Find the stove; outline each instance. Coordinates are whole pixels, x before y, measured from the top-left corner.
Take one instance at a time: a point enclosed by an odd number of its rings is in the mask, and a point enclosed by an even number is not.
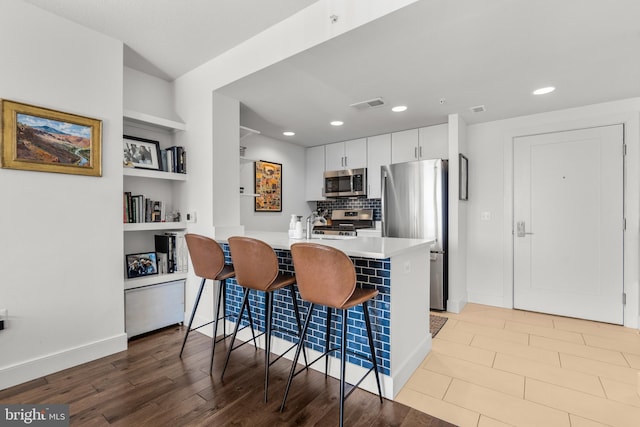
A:
[[[357,229],[366,228],[373,228],[375,225],[373,219],[373,209],[363,209],[347,210],[337,209],[332,211],[331,220],[331,225],[318,225],[313,227],[313,234],[335,235],[346,236],[357,236]]]

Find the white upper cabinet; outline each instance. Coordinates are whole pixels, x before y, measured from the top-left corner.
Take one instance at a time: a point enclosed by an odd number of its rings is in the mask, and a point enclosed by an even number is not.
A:
[[[367,169],[368,191],[367,197],[372,199],[381,197],[381,166],[386,165],[391,163],[391,134],[384,134],[367,138]]]
[[[416,160],[439,158],[448,158],[448,124],[440,124],[442,125],[431,126],[418,129],[412,129],[404,131],[392,133],[392,163],[399,163]]]
[[[325,169],[325,146],[317,146],[305,149],[305,200],[312,201],[323,200],[324,198],[323,194],[324,180],[323,174]]]
[[[434,126],[424,127],[419,129],[419,146],[421,147],[422,159],[448,159],[449,156],[448,151],[448,124],[443,124]]]
[[[362,168],[367,167],[367,138],[362,138],[358,139],[325,145],[325,152],[326,156],[325,165],[325,170],[330,171],[337,170]]]
[[[400,163],[419,159],[419,132],[417,128],[404,131],[391,133],[392,145],[392,163]]]

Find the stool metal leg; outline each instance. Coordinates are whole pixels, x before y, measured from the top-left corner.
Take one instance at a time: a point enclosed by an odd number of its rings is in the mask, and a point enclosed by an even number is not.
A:
[[[363,301],[362,305],[368,337],[373,366],[378,389],[379,393],[380,402],[383,403],[380,379],[379,378],[379,372],[378,368],[372,331],[369,313],[367,303],[367,301]]]
[[[218,295],[214,310],[215,316],[213,326],[212,349],[209,374],[212,374],[214,356],[215,354],[215,349],[217,341],[218,322],[220,318],[219,314],[220,310],[221,299],[222,295],[226,293],[226,279],[222,281],[221,280]],[[226,319],[226,314],[223,318],[223,324]],[[222,313],[226,313],[226,305],[225,307]],[[223,336],[223,339],[226,338],[226,332]]]
[[[244,296],[242,306],[235,325],[234,330],[230,344],[228,349],[226,358],[221,376],[221,380],[223,379],[229,360],[231,352],[233,349],[233,345],[235,340],[245,307],[248,305],[249,288],[245,288],[244,292]]]
[[[340,427],[343,427],[344,421],[344,412],[345,390],[345,381],[346,361],[347,339],[347,310],[341,308],[342,322],[341,345],[340,351],[341,355],[340,380]]]
[[[296,366],[298,362],[300,354],[302,350],[303,344],[310,322],[315,304],[312,303],[309,308],[308,314],[303,327],[299,344],[297,347],[288,379],[280,409],[281,413],[284,409],[290,388],[295,372]]]
[[[295,291],[294,285],[291,285],[288,287],[291,295],[291,298],[294,309],[298,331],[298,336],[300,340],[302,328],[302,324],[299,309],[297,297]],[[305,366],[308,366],[308,362],[306,352],[306,348],[303,347],[303,355]],[[302,343],[304,341],[299,341]]]
[[[266,332],[265,353],[265,368],[264,391],[264,402],[267,403],[268,397],[268,389],[269,373],[270,361],[271,339],[272,325],[273,297],[272,292],[265,292],[266,311],[265,328]]]
[[[203,278],[200,285],[194,304],[188,325],[187,329],[182,345],[179,356],[181,358],[188,337],[191,330],[192,325],[197,309],[205,284],[206,280],[207,279]]]
[[[329,352],[331,340],[331,328],[332,312],[332,308],[327,306],[326,309],[327,310],[326,317],[325,345],[325,380],[328,376]]]

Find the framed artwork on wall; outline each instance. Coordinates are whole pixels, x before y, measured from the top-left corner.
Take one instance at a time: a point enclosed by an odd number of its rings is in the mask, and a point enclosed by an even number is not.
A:
[[[2,116],[2,167],[4,168],[94,176],[101,176],[101,150],[102,122],[96,119],[6,100],[1,100]]]
[[[278,163],[264,161],[260,160],[255,162],[255,193],[256,193],[254,209],[255,212],[282,212],[282,165]]]

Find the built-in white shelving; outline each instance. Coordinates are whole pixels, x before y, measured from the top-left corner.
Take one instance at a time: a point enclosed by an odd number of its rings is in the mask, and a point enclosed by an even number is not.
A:
[[[125,281],[125,290],[134,289],[166,282],[178,280],[186,279],[187,275],[187,272],[175,272],[177,273],[163,274],[153,275],[149,276],[130,279]]]
[[[182,131],[186,130],[186,125],[183,123],[155,116],[140,112],[129,110],[124,110],[123,113],[124,119],[130,121],[142,124],[149,125],[161,128],[165,130],[178,131]]]
[[[140,177],[145,178],[160,179],[182,181],[187,181],[187,175],[180,173],[175,173],[162,171],[145,169],[125,167],[123,169],[123,175],[126,176]]]
[[[184,283],[187,277],[187,272],[180,272],[165,274],[156,274],[128,279],[124,271],[125,306],[126,310],[125,322],[127,333],[129,337],[181,321],[184,313]],[[147,169],[123,167],[123,191],[143,195],[151,199],[166,202],[168,212],[185,212],[184,206],[177,206],[184,183],[187,179],[187,174],[175,173]],[[180,122],[126,109],[123,114],[125,134],[159,141],[161,149],[176,144],[175,132],[186,130],[186,125]],[[154,235],[170,231],[184,231],[187,227],[186,222],[157,222],[123,223],[124,241],[124,255],[156,251]]]
[[[139,231],[151,231],[174,230],[180,230],[186,228],[186,222],[146,222],[144,223],[124,223],[124,232]]]

